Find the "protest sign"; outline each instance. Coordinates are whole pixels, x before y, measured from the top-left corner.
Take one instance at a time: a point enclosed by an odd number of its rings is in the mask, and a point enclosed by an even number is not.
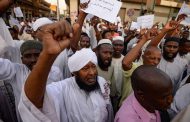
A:
[[[121,17],[119,15],[116,19],[116,22],[114,23],[120,23],[121,21]]]
[[[184,20],[179,24],[188,25],[190,24],[190,6],[184,2],[183,5],[182,5],[180,10],[177,16],[178,19],[178,16],[182,14],[186,14],[188,16],[184,19],[186,20]]]
[[[103,19],[108,21],[112,23],[114,23],[118,13],[121,7],[122,4],[123,3],[116,0],[91,0],[89,4],[88,3],[88,8],[87,8],[84,10],[85,12],[96,16]]]
[[[137,18],[137,22],[140,27],[143,28],[151,28],[153,26],[154,22],[154,15],[144,15],[146,16],[141,16]]]
[[[179,11],[178,15],[183,14],[185,14],[190,15],[190,6],[184,2],[182,6],[181,7],[180,11]]]
[[[23,14],[20,7],[16,7],[15,9],[14,7],[14,12],[16,17],[23,17]]]
[[[85,3],[89,2],[89,0],[80,0],[80,3]]]
[[[133,30],[138,29],[136,30],[140,29],[140,28],[137,22],[133,22],[133,20],[131,24],[130,30]]]
[[[87,18],[85,19],[90,21],[94,16],[95,15],[89,14],[85,17]]]

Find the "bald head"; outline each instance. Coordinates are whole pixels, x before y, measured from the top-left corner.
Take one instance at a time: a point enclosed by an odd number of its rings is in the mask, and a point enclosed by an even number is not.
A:
[[[172,84],[171,80],[168,75],[159,69],[154,67],[154,66],[143,65],[139,67],[133,72],[131,79],[132,81],[132,86],[134,90],[135,92],[135,90],[139,90],[139,89],[143,91],[144,92],[151,92],[151,90],[158,91],[160,91],[162,89],[169,88]]]
[[[166,110],[170,105],[173,99],[172,94],[172,84],[171,80],[167,74],[157,68],[156,68],[153,66],[143,65],[139,67],[133,72],[131,79],[134,92],[135,96],[139,102],[144,108],[150,112],[155,112],[155,110]]]
[[[160,52],[161,54],[161,52],[159,48],[154,46],[149,46],[145,49],[144,54],[145,55],[149,55],[153,52]]]
[[[161,57],[161,52],[159,48],[158,47],[150,46],[149,47],[148,46],[144,52],[143,57],[142,55],[143,59],[143,64],[147,65],[151,65],[156,66],[159,64]]]

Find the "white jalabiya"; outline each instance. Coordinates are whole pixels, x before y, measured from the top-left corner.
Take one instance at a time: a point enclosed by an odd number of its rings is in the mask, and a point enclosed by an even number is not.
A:
[[[91,48],[93,49],[97,47],[97,39],[95,34],[96,34],[95,30],[93,26],[90,26],[89,33],[90,40]]]
[[[114,68],[114,75],[116,83],[116,87],[118,95],[121,96],[121,90],[124,78],[123,72],[122,69],[122,61],[124,57],[123,55],[119,58],[112,58],[112,65]]]
[[[54,62],[53,66],[55,66],[59,67],[62,72],[63,79],[64,79],[68,78],[72,76],[68,66],[68,59],[73,53],[74,52],[70,49],[68,49],[70,50],[66,49],[62,51],[58,56]]]
[[[15,101],[16,107],[17,108],[20,98],[23,85],[30,72],[30,71],[24,64],[14,63],[10,62],[9,60],[0,58],[0,80],[2,81],[9,82],[12,86],[15,97]],[[52,67],[48,77],[48,79],[47,83],[55,82],[62,79],[62,74],[60,70],[56,67]],[[18,111],[17,113],[17,117],[19,118]],[[17,109],[16,109],[17,111],[19,110]]]
[[[13,40],[13,45],[11,46],[6,47],[6,50],[8,50],[1,55],[0,56],[2,58],[7,59],[14,63],[18,63],[22,64],[21,55],[20,51],[20,47],[24,41],[22,40]]]
[[[3,19],[0,17],[0,56],[4,55],[5,52],[7,52],[7,47],[12,46],[12,44],[13,40],[7,27]]]
[[[187,63],[180,59],[176,57],[173,62],[170,62],[166,61],[162,56],[160,63],[158,64],[158,68],[165,72],[171,79],[173,84],[173,89],[174,95],[179,86],[181,82],[181,78],[184,71],[186,67]]]
[[[187,107],[190,103],[190,83],[188,83],[184,85],[180,88],[179,88],[174,97],[174,99],[171,105],[170,111],[169,112],[171,117],[173,117],[177,114],[182,110]]]
[[[107,122],[108,120],[108,113],[107,106],[110,105],[109,92],[109,87],[107,83],[103,78],[99,77],[98,78],[98,82],[100,86],[100,89],[94,91],[88,92],[83,91],[85,90],[80,89],[75,80],[75,76],[55,83],[49,84],[46,88],[46,92],[44,98],[43,108],[40,110],[38,109],[29,101],[24,92],[22,93],[22,97],[19,104],[19,110],[22,118],[24,122]]]
[[[11,35],[3,19],[0,17],[0,36],[7,42],[9,46],[12,45],[13,40]]]

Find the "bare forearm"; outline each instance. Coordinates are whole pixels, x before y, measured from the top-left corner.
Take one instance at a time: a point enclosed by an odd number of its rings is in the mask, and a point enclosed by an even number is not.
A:
[[[78,48],[78,43],[80,39],[82,28],[84,21],[85,18],[87,14],[83,12],[84,13],[79,14],[78,21],[77,19],[77,24],[73,26],[74,30],[74,36],[72,40],[71,47],[71,49],[75,52]]]
[[[49,55],[43,51],[40,55],[40,56],[36,65],[28,77],[25,84],[24,88],[26,95],[29,99],[37,108],[41,108],[43,104],[43,100],[45,92],[46,87],[46,83],[48,76],[49,72],[54,61],[56,56]]]
[[[130,42],[132,38],[133,39],[134,38],[133,34],[129,34],[131,35],[127,36],[125,40],[128,42]]]
[[[152,39],[148,46],[158,46],[158,45],[163,37],[165,36],[168,31],[164,29],[156,36],[156,37]]]
[[[140,40],[140,41],[134,48],[133,47],[129,53],[127,53],[127,54],[124,58],[122,62],[123,69],[126,70],[126,71],[131,69],[131,66],[132,62],[136,60],[138,56],[140,51],[141,51],[141,49],[146,42],[146,41],[147,40],[144,39]]]

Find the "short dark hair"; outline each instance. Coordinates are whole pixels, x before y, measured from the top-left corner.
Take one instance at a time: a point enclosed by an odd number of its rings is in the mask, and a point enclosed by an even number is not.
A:
[[[88,34],[84,32],[83,33],[82,31],[81,36],[88,36]]]
[[[80,39],[83,37],[88,37],[90,41],[90,38],[87,33],[83,32],[82,31]]]
[[[180,42],[180,38],[174,37],[170,37],[166,38],[164,45],[168,42],[172,41],[175,42],[179,43]]]
[[[190,40],[189,40],[185,38],[181,38],[179,44],[179,46],[183,46],[186,42],[189,42],[190,44]]]
[[[112,32],[109,30],[104,30],[102,33],[102,38],[105,38],[106,33]]]
[[[42,49],[43,47],[41,42],[34,40],[29,40],[25,41],[21,46],[20,49],[21,55],[23,55],[25,51],[32,49],[36,49],[42,51]]]

